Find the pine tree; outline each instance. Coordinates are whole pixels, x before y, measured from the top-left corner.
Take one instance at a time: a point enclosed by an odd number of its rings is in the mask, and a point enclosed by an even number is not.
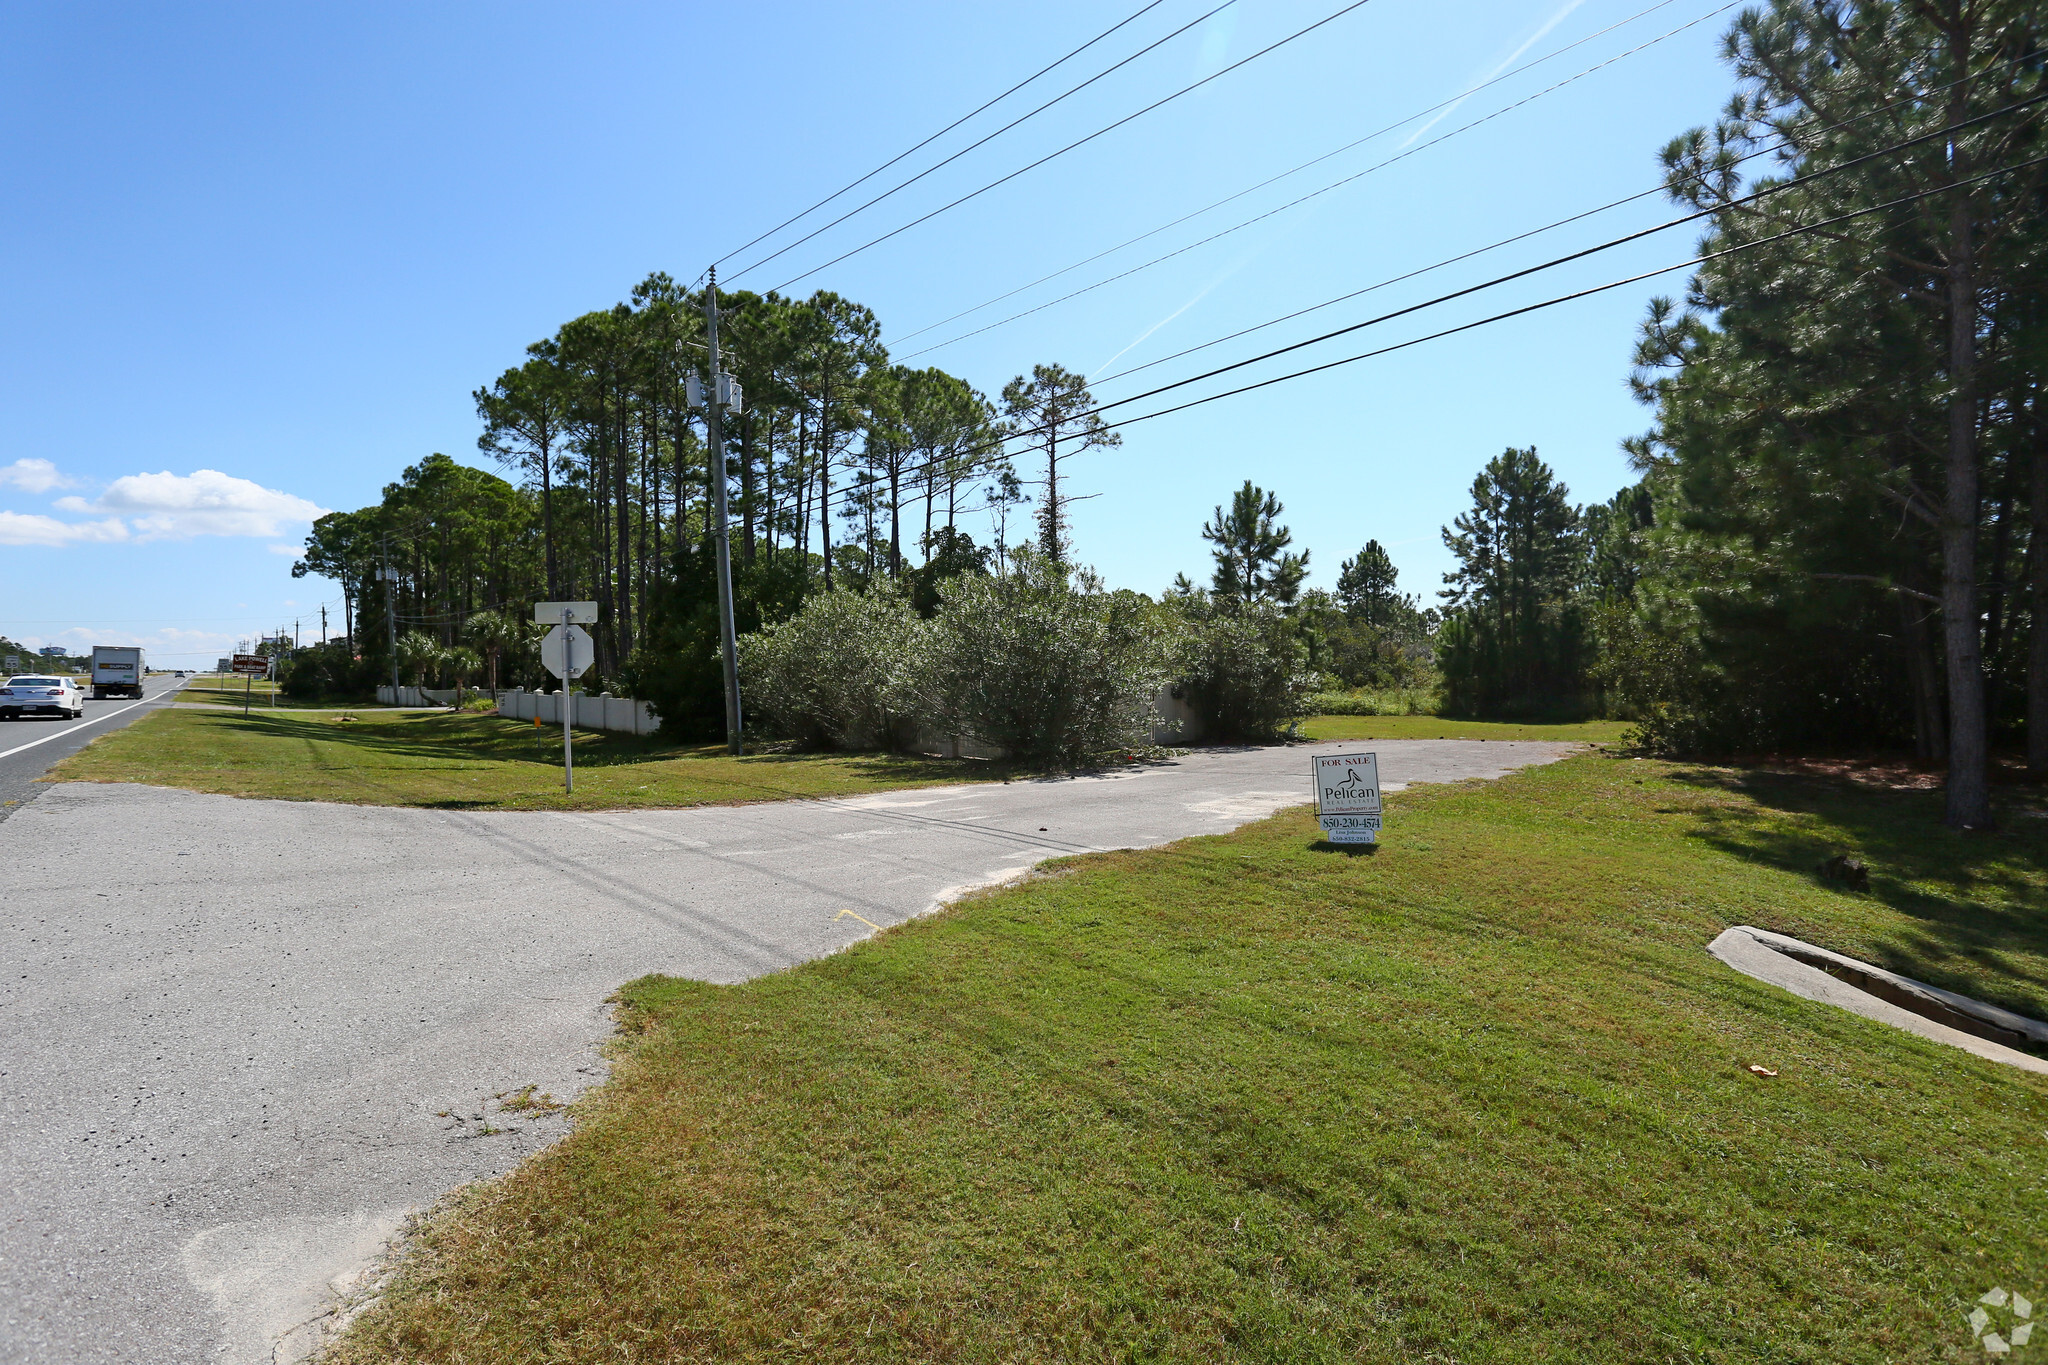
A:
[[[1354,557],[1342,562],[1337,582],[1336,596],[1346,615],[1382,630],[1393,626],[1404,607],[1413,612],[1412,604],[1396,590],[1398,572],[1386,550],[1374,538]]]
[[[1290,605],[1298,595],[1309,559],[1308,551],[1297,555],[1286,549],[1292,542],[1291,531],[1276,521],[1284,509],[1276,496],[1247,481],[1233,495],[1229,511],[1217,505],[1213,520],[1204,525],[1201,536],[1215,545],[1212,593],[1220,599],[1242,603],[1261,601]]]
[[[1067,564],[1069,523],[1066,506],[1072,497],[1060,488],[1060,460],[1096,447],[1120,446],[1121,438],[1100,416],[1084,375],[1053,365],[1036,365],[1030,377],[1019,375],[1001,393],[1010,435],[1029,437],[1046,454],[1046,477],[1038,514],[1040,550],[1053,564]]]

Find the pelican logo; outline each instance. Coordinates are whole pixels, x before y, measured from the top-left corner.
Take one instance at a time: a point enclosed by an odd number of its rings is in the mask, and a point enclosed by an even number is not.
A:
[[[1378,806],[1378,792],[1375,777],[1362,767],[1348,767],[1334,781],[1326,777],[1321,785],[1321,796],[1324,803],[1334,802],[1345,803],[1345,809],[1359,809]]]
[[[1374,800],[1374,785],[1357,769],[1351,769],[1337,782],[1324,788],[1327,797],[1345,801]]]

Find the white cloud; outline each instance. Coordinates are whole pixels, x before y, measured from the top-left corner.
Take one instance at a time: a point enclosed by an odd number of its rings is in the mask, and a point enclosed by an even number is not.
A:
[[[62,476],[50,460],[38,458],[19,458],[10,465],[0,467],[0,486],[11,486],[33,494],[45,493],[52,489],[73,486],[75,481]]]
[[[35,650],[46,644],[59,644],[75,655],[85,653],[97,644],[138,645],[144,648],[153,667],[190,668],[210,665],[219,656],[233,651],[238,638],[248,638],[250,631],[237,635],[216,630],[198,630],[175,627],[137,628],[132,622],[109,625],[68,627],[51,635],[23,635],[20,642]]]
[[[124,476],[113,481],[95,501],[72,497],[57,500],[59,509],[83,513],[109,513],[126,517],[139,540],[184,539],[202,535],[265,537],[281,536],[284,526],[309,523],[327,511],[308,500],[218,471],[201,469],[186,477],[165,472]]]
[[[52,547],[81,542],[103,542],[127,540],[128,528],[116,517],[93,522],[67,523],[46,515],[17,513],[0,509],[0,545]]]
[[[304,551],[303,545],[284,543],[272,543],[266,547],[271,553],[294,558],[298,558]]]

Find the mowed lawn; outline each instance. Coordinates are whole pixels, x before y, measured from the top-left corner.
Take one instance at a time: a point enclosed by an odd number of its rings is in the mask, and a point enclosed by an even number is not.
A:
[[[241,679],[222,682],[210,676],[189,683],[179,690],[176,700],[180,704],[206,704],[241,707],[246,704],[252,708],[310,710],[348,710],[348,703],[324,699],[310,700],[280,695],[276,685],[264,679],[251,679],[246,689]],[[362,706],[371,709],[384,709],[380,703],[364,702]]]
[[[1329,850],[1305,810],[1157,850],[1077,858],[831,957],[731,988],[653,977],[626,986],[610,1081],[579,1104],[575,1133],[500,1181],[463,1192],[427,1222],[398,1278],[329,1359],[338,1362],[969,1361],[1910,1362],[1979,1359],[1964,1314],[1993,1285],[2048,1302],[2048,1081],[1786,994],[1722,967],[1704,945],[1740,921],[1795,934],[2040,1016],[2048,1015],[2048,818],[2010,809],[2000,831],[1964,838],[1939,828],[1939,797],[1593,754],[1485,784],[1415,788],[1390,799],[1386,843],[1374,854]],[[1834,890],[1813,870],[1838,850],[1868,860],[1871,892]]]
[[[574,730],[575,794],[563,792],[561,729],[486,715],[442,711],[319,713],[257,707],[246,717],[238,710],[167,710],[99,739],[51,770],[51,780],[140,782],[237,796],[450,808],[539,809],[654,807],[851,795],[886,789],[1001,777],[1001,771],[988,763],[882,755],[763,754],[731,758],[721,748],[677,746],[654,738],[587,730]]]

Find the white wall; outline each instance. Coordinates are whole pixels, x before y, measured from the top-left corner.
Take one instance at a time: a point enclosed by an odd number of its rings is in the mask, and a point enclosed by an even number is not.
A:
[[[587,728],[638,734],[653,734],[659,723],[648,702],[608,695],[568,694],[572,724]],[[543,724],[559,726],[562,719],[563,693],[531,693],[517,689],[499,694],[498,709],[500,715],[523,720],[538,718]]]

